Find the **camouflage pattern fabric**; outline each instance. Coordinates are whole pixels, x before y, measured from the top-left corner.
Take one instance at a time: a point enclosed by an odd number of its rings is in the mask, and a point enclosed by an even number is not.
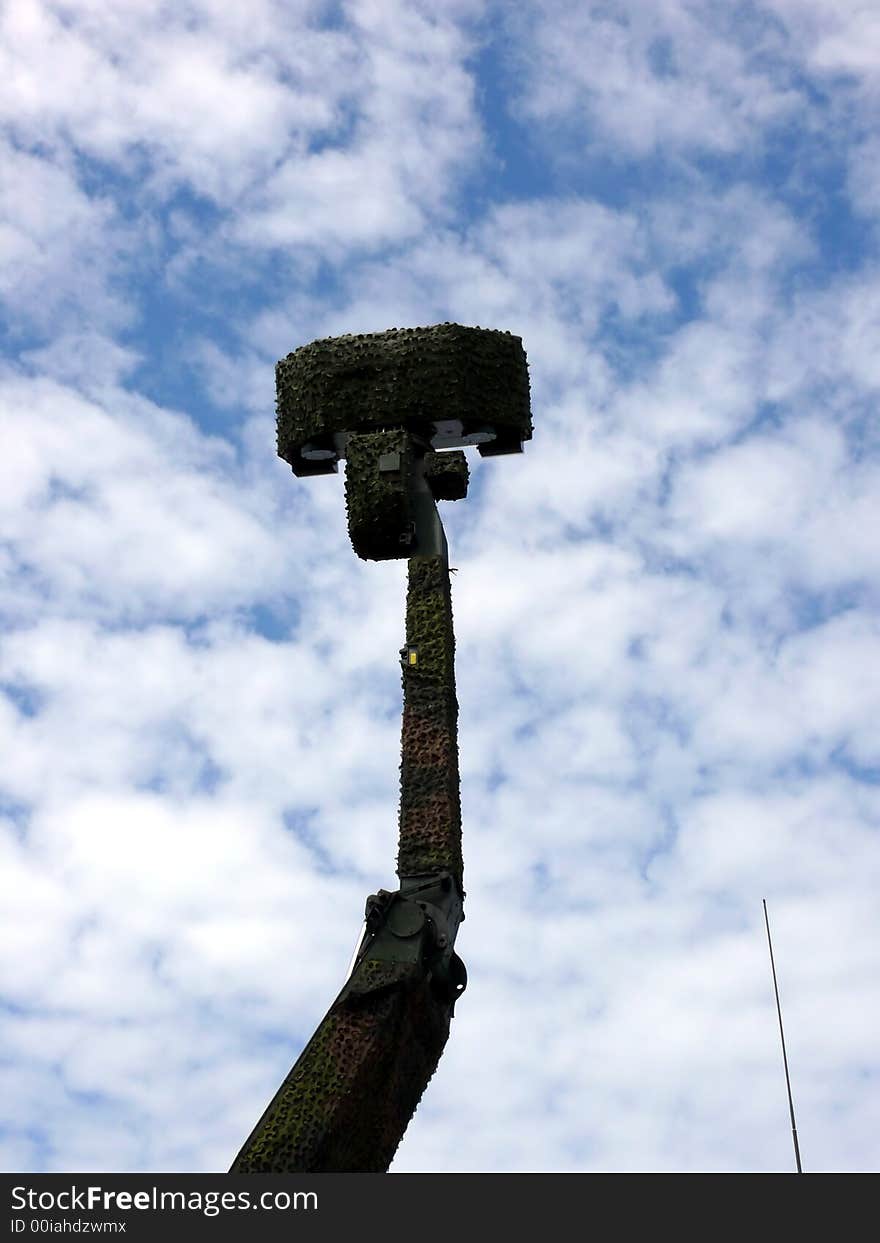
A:
[[[450,1006],[434,999],[426,979],[413,972],[405,978],[371,987],[369,958],[358,966],[354,976],[367,991],[359,994],[346,989],[323,1020],[243,1148],[230,1173],[385,1172],[439,1060],[449,1034]]]
[[[335,435],[405,428],[430,439],[434,424],[458,419],[466,436],[489,426],[497,433],[495,442],[478,446],[481,455],[518,451],[532,435],[528,367],[521,339],[508,332],[447,323],[435,326],[320,339],[294,351],[276,364],[277,450],[299,476],[335,471],[334,461],[304,461],[300,452],[306,444],[331,452]]]
[[[458,707],[454,677],[454,640],[449,573],[443,557],[415,557],[408,562],[408,585],[403,676],[404,707],[403,712],[398,877],[449,870],[462,890],[462,854],[457,732]]]
[[[449,1034],[452,1005],[436,997],[424,972],[412,963],[390,964],[367,957],[360,962],[257,1125],[231,1169],[231,1173],[380,1172],[387,1169],[436,1066]],[[401,877],[449,870],[461,888],[462,868],[453,630],[448,568],[441,557],[410,558],[403,673],[404,705],[401,753],[401,789],[398,873]]]

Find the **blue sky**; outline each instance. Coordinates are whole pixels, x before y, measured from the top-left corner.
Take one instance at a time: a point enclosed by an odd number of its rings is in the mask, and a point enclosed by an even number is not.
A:
[[[471,977],[446,1054],[392,1166],[397,1171],[788,1170],[793,1162],[761,902],[770,908],[805,1169],[877,1168],[878,871],[878,325],[880,14],[857,1],[535,3],[255,0],[249,4],[13,0],[0,17],[0,353],[1,471],[0,795],[2,1168],[9,1170],[223,1171],[332,999],[346,969],[366,894],[394,882],[404,564],[361,564],[347,542],[341,476],[297,481],[274,455],[274,361],[319,336],[453,321],[516,332],[529,354],[535,435],[521,458],[472,459],[470,498],[444,511],[454,566],[467,919],[458,943]]]

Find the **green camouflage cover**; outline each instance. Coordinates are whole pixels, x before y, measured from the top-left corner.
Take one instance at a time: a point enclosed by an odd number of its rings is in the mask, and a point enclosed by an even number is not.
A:
[[[507,332],[447,323],[436,326],[321,339],[298,349],[276,364],[278,452],[300,476],[334,470],[333,461],[313,462],[303,459],[300,451],[306,443],[329,451],[334,448],[334,434],[405,426],[430,440],[435,422],[460,419],[465,436],[491,426],[498,436],[494,444],[480,445],[480,453],[517,452],[532,433],[527,362],[520,338]]]
[[[427,980],[412,972],[389,984],[379,972],[377,980],[370,980],[372,961],[362,962],[304,1050],[230,1169],[230,1173],[386,1172],[406,1128],[437,1065],[449,1034],[451,1006],[435,1000]],[[350,984],[359,984],[361,992],[351,990]]]
[[[443,557],[414,557],[409,561],[406,618],[406,644],[403,661],[403,705],[398,871],[400,877],[447,870],[456,877],[461,891],[462,877],[461,825],[457,733],[458,708],[454,677],[454,638],[449,575]]]
[[[371,1172],[387,1170],[448,1039],[452,1004],[437,996],[428,979],[414,964],[390,964],[367,957],[360,963],[285,1080],[232,1166],[231,1173]],[[453,628],[448,570],[443,557],[416,557],[409,559],[405,647],[402,654],[404,703],[402,731],[398,874],[401,878],[449,870],[462,890],[462,866]]]
[[[430,451],[425,455],[425,477],[435,500],[454,500],[463,499],[467,494],[469,479],[469,470],[467,460],[463,451],[457,450],[439,453]]]
[[[409,483],[413,452],[411,436],[403,430],[360,433],[350,437],[347,448],[345,490],[349,532],[354,550],[361,559],[379,560],[408,557],[412,541],[413,521],[411,494]]]

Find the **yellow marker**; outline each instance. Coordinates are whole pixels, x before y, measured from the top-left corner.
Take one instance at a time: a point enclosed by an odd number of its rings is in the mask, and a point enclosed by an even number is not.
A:
[[[417,651],[414,649],[410,649],[408,652],[408,664],[411,666],[417,666]]]

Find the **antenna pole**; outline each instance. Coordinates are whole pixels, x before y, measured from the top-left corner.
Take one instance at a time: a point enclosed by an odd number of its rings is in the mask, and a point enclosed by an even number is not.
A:
[[[763,904],[768,941],[781,1040],[790,1114],[797,1173],[803,1173],[799,1149],[786,1051],[779,995],[768,915],[766,899],[763,899]]]

